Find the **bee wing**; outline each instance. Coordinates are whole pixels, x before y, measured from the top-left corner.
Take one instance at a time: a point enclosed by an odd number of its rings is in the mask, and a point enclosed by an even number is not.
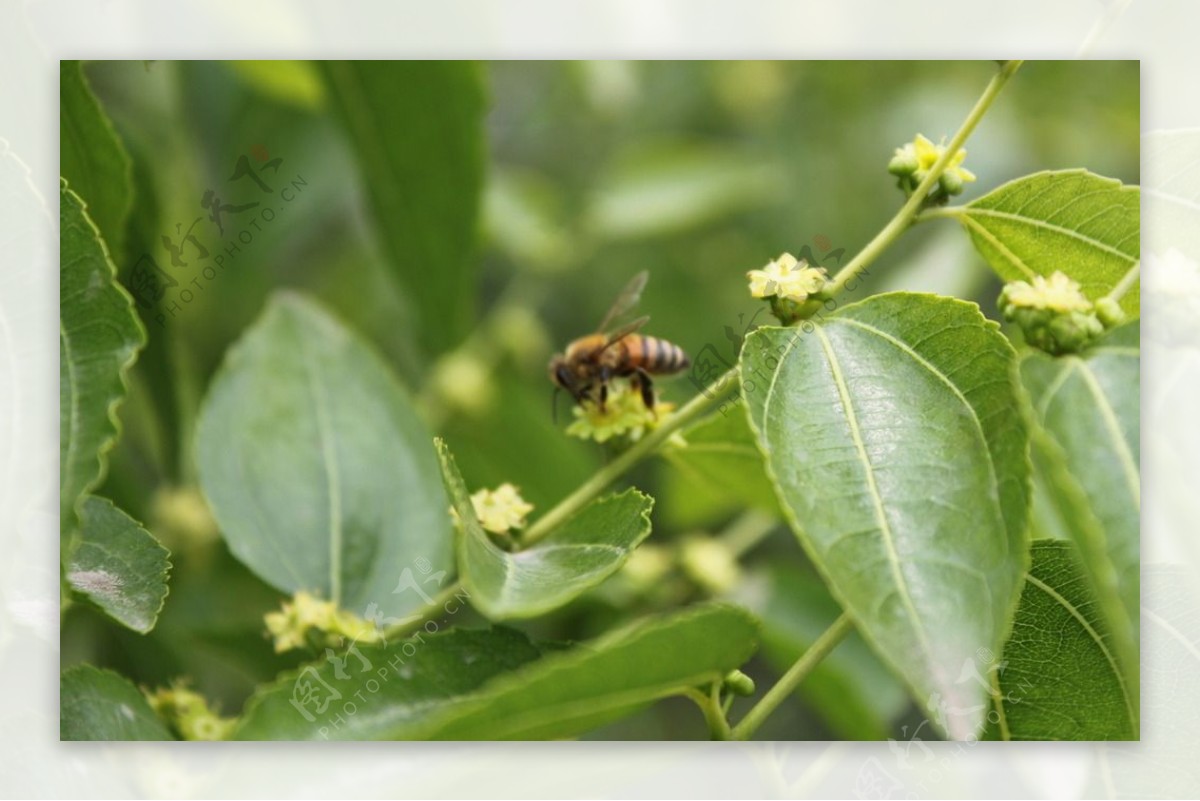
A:
[[[633,277],[623,289],[597,328],[597,332],[603,332],[618,318],[637,304],[648,279],[648,271],[642,271]]]
[[[607,334],[604,347],[608,347],[640,329],[649,321],[650,316],[642,316],[622,326]]]

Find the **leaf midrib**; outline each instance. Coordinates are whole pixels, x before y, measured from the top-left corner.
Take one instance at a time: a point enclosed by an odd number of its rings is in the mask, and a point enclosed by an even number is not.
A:
[[[344,536],[342,528],[340,472],[333,430],[329,415],[328,404],[320,377],[314,368],[315,360],[311,359],[309,346],[304,336],[299,336],[301,359],[312,398],[316,420],[318,438],[323,458],[322,463],[325,475],[327,496],[329,500],[329,517],[330,601],[340,605],[342,598],[342,555]]]
[[[1031,217],[982,207],[968,205],[964,208],[962,213],[967,216],[974,215],[1004,219],[1053,232],[1076,240],[1084,244],[1132,263],[1137,261],[1137,257],[1119,249],[1074,230]],[[1114,205],[1109,208],[1119,209],[1122,207]]]
[[[848,317],[838,318],[838,323],[854,326],[873,334],[887,341],[914,360],[950,389],[966,410],[978,436],[978,443],[987,455],[985,460],[988,469],[990,484],[989,498],[991,499],[998,530],[1004,531],[1008,530],[1001,506],[998,492],[999,484],[991,449],[981,421],[974,407],[962,392],[945,374],[906,343],[874,326]],[[1008,541],[1005,537],[1005,553],[1009,552]]]
[[[873,504],[877,524],[880,528],[894,581],[909,617],[928,665],[932,670],[936,666],[928,636],[914,603],[900,564],[892,531],[875,478],[873,466],[867,453],[846,383],[839,362],[826,333],[820,326],[815,326],[814,331],[817,335],[827,359],[840,397],[852,438],[864,469],[864,474]],[[780,360],[776,374],[781,373],[786,354]]]

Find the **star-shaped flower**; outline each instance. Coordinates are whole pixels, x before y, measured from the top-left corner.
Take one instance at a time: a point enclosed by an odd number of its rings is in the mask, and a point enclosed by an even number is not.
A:
[[[811,295],[819,291],[826,284],[827,274],[824,268],[812,267],[804,262],[800,262],[789,253],[783,253],[780,257],[770,262],[761,269],[747,271],[751,295],[756,298],[777,297],[803,303]]]

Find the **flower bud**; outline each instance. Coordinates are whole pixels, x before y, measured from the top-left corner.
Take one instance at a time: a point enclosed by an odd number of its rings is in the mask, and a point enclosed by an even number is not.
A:
[[[1105,329],[1094,306],[1082,293],[1079,284],[1059,271],[1048,277],[1034,276],[1030,282],[1014,281],[1005,286],[998,300],[998,306],[1003,316],[1020,327],[1028,344],[1053,355],[1079,352],[1103,333]]]
[[[919,162],[915,150],[910,143],[900,148],[896,148],[895,153],[888,165],[888,169],[889,173],[901,177],[911,175],[919,168]]]
[[[939,183],[944,193],[949,196],[961,194],[963,190],[963,179],[959,171],[955,170],[947,170],[939,177]]]
[[[1096,313],[1099,320],[1105,328],[1112,328],[1124,322],[1125,318],[1125,314],[1118,302],[1109,297],[1104,297],[1096,301],[1095,306]]]
[[[723,681],[723,688],[732,694],[745,697],[752,696],[757,688],[752,678],[739,670],[734,670],[726,675]]]

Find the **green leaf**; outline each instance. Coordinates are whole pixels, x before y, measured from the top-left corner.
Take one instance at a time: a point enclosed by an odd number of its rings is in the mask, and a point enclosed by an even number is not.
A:
[[[626,153],[599,178],[596,194],[585,213],[588,230],[604,239],[628,239],[665,234],[690,229],[732,213],[764,203],[783,187],[779,165],[709,145],[693,143],[665,142],[637,148]]]
[[[114,267],[96,227],[87,214],[80,198],[64,184],[60,190],[60,531],[65,539],[77,526],[76,505],[81,497],[99,484],[106,472],[106,454],[116,442],[120,431],[116,410],[126,392],[125,374],[146,339],[145,330],[133,310],[130,296],[116,281]]]
[[[856,632],[852,632],[805,679],[798,692],[818,713],[839,738],[851,740],[884,740],[892,730],[891,724],[908,705],[907,692]],[[762,622],[763,653],[770,664],[781,673],[787,670],[840,615],[841,609],[817,576],[808,571],[787,565],[776,565],[748,579],[735,596],[757,614]]]
[[[60,676],[60,741],[96,740],[108,741],[125,740],[174,740],[162,721],[158,719],[145,698],[129,681],[114,673],[87,665],[80,665],[66,669]]]
[[[1005,281],[1028,280],[1035,275],[1048,276],[1059,270],[1079,283],[1084,294],[1092,301],[1108,294],[1140,260],[1140,189],[1078,169],[1037,173],[1010,182],[954,212],[968,231],[978,251]],[[1121,300],[1121,307],[1131,318],[1139,314],[1139,287],[1137,281]]]
[[[122,625],[144,634],[153,629],[168,592],[169,551],[151,534],[136,521],[104,498],[89,495],[82,503],[81,537],[67,560],[66,579],[71,588],[89,599]]]
[[[495,628],[488,630],[457,629],[431,635],[424,634],[386,646],[360,647],[336,657],[345,660],[342,675],[326,660],[287,675],[252,697],[231,739],[251,740],[262,739],[302,740],[309,739],[415,739],[439,711],[462,703],[487,681],[537,659],[541,652],[524,635],[511,629]]]
[[[426,735],[428,739],[561,739],[575,736],[626,715],[651,702],[718,679],[744,663],[754,651],[758,634],[756,621],[742,609],[722,604],[711,604],[640,621],[584,645],[547,656],[537,662],[489,684],[479,698],[440,717]]]
[[[612,575],[624,564],[631,552],[650,534],[653,499],[633,489],[597,500],[566,521],[551,536],[527,549],[510,554],[493,543],[478,521],[467,488],[444,441],[436,441],[445,485],[459,519],[457,546],[459,574],[470,595],[472,605],[491,620],[535,617],[559,608]]]
[[[108,247],[109,252],[118,257],[123,253],[125,225],[132,207],[133,198],[131,161],[116,132],[88,86],[79,61],[62,60],[60,64],[60,173],[75,193],[81,197]]]
[[[398,584],[403,571],[422,558],[433,571],[452,569],[450,520],[429,435],[402,387],[373,349],[315,303],[291,292],[272,297],[261,317],[229,351],[207,394],[197,426],[197,460],[201,485],[232,553],[265,580],[283,591],[309,590],[361,615],[371,603],[386,615],[401,615],[423,605],[422,593],[405,593]]]
[[[985,646],[998,651],[1008,632],[1027,556],[1028,481],[1027,432],[1017,401],[1014,352],[1008,342],[972,303],[920,294],[894,292],[851,305],[818,326],[758,329],[745,341],[741,367],[743,398],[781,502],[802,545],[861,634],[909,685],[918,701],[931,706],[936,695],[960,712],[946,720],[948,735],[960,739],[973,735],[983,722],[981,689],[955,683],[963,662]]]
[[[251,700],[233,739],[394,739],[543,739],[571,737],[635,711],[639,707],[692,686],[717,679],[744,662],[753,651],[757,627],[746,613],[725,605],[706,605],[663,617],[644,620],[595,640],[566,650],[548,649],[544,655],[520,633],[499,627],[483,631],[460,630],[417,636],[387,647],[364,647],[346,655],[342,679],[327,661],[286,676]]]
[[[1003,661],[989,674],[1000,690],[989,718],[989,739],[1034,740],[1129,740],[1137,737],[1131,688],[1123,679],[1091,589],[1071,542],[1042,540],[1032,544],[1032,562],[1021,597],[1011,637],[1003,652]]]
[[[740,403],[727,403],[718,411],[681,432],[686,445],[677,445],[669,442],[662,452],[672,471],[678,474],[668,486],[671,490],[667,501],[673,508],[668,510],[669,517],[683,525],[696,524],[702,520],[705,512],[713,508],[728,509],[755,507],[773,514],[779,514],[779,507],[752,430]]]
[[[475,254],[485,163],[483,74],[480,65],[459,61],[357,61],[321,63],[327,88],[357,150],[358,158],[388,259],[408,297],[424,347],[432,353],[442,352],[460,340],[475,319]]]
[[[1029,392],[1036,425],[1033,450],[1037,472],[1049,491],[1044,496],[1053,505],[1043,513],[1057,521],[1078,547],[1126,674],[1133,680],[1138,674],[1137,632],[1140,613],[1140,335],[1137,321],[1116,328],[1082,355],[1054,358],[1032,351],[1021,361],[1021,376]]]

